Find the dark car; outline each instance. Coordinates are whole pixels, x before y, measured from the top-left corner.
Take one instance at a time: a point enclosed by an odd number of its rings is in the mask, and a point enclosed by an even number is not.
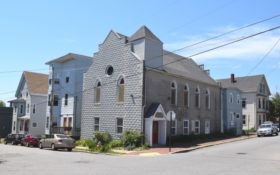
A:
[[[38,147],[39,143],[40,138],[39,140],[39,138],[34,136],[30,134],[27,135],[22,139],[21,144],[22,146],[26,146],[28,147],[32,146],[34,147]]]
[[[16,145],[20,144],[22,140],[24,137],[24,135],[22,134],[8,134],[8,136],[4,139],[4,143],[6,144],[11,143],[12,145]]]

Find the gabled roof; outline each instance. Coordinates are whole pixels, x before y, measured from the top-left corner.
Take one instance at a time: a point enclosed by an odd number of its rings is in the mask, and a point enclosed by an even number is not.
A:
[[[267,88],[267,89],[270,95],[270,91],[265,78],[265,75],[261,74],[263,75],[246,76],[242,77],[235,77],[236,82],[234,83],[232,83],[230,78],[226,79],[220,79],[216,81],[220,82],[222,87],[224,88],[235,87],[239,89],[243,92],[258,92],[259,84],[262,82],[263,78],[266,84]]]
[[[82,55],[73,53],[69,53],[56,59],[50,61],[45,64],[49,65],[55,63],[62,63],[76,59],[83,60],[88,60],[93,58],[91,57]]]
[[[169,73],[185,77],[189,79],[194,80],[208,84],[214,85],[216,86],[218,85],[216,81],[209,76],[211,75],[209,75],[196,64],[192,59],[181,56],[168,51],[164,51],[163,56],[163,70],[164,70]]]
[[[146,38],[157,41],[161,43],[162,43],[160,39],[153,34],[146,26],[143,26],[135,32],[129,39],[130,41],[134,41],[139,39]]]
[[[15,96],[18,97],[20,92],[24,86],[25,82],[27,84],[28,92],[31,94],[47,94],[48,92],[48,75],[39,73],[24,71],[21,77],[21,79],[18,86]]]
[[[25,71],[24,74],[24,75],[27,85],[29,92],[29,93],[42,94],[47,94],[48,92],[48,75],[39,73],[29,72]]]
[[[146,113],[145,118],[148,118],[154,115],[158,108],[160,104],[161,103],[152,103],[149,107]]]

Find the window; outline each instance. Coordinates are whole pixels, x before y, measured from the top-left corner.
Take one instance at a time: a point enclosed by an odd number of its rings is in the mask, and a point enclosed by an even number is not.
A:
[[[65,82],[68,83],[69,83],[69,79],[71,79],[67,76],[65,79]]]
[[[49,85],[53,84],[52,83],[52,79],[49,79]]]
[[[261,100],[262,99],[258,98],[258,107],[260,110],[261,106]]]
[[[13,130],[15,131],[16,126],[16,122],[14,120],[13,125]]]
[[[198,86],[195,91],[195,106],[199,108],[200,106],[200,90]]]
[[[242,98],[242,108],[246,108],[246,98]]]
[[[100,81],[98,81],[96,86],[95,89],[95,103],[100,103],[101,91],[101,85]]]
[[[53,104],[53,106],[58,106],[58,102],[59,100],[58,95],[54,95]]]
[[[124,79],[122,78],[120,78],[118,82],[118,102],[124,102]]]
[[[257,116],[259,117],[259,125],[263,124],[262,123],[262,116],[261,115]]]
[[[65,94],[64,105],[67,106],[68,104],[68,94]]]
[[[117,118],[117,125],[116,130],[117,128],[117,134],[119,134],[123,133],[123,118]]]
[[[239,114],[236,114],[236,118],[239,119],[240,115],[239,117]]]
[[[114,70],[112,66],[110,64],[108,67],[107,65],[107,69],[106,67],[105,73],[107,76],[111,76],[113,74]]]
[[[94,131],[99,131],[99,127],[100,119],[99,117],[94,117]]]
[[[262,99],[262,109],[265,109],[265,99]]]
[[[27,105],[27,113],[29,113],[30,109],[30,105],[28,103]]]
[[[171,133],[172,135],[176,135],[176,131],[177,121],[175,120],[174,122],[172,119],[171,128]]]
[[[191,121],[193,122],[192,125],[192,129],[194,134],[200,134],[200,121],[198,120],[193,120],[195,121]]]
[[[49,128],[49,117],[47,117],[46,122],[46,128]]]
[[[51,95],[48,95],[48,106],[51,106]]]
[[[23,105],[20,105],[20,112],[22,115],[23,111]]]
[[[37,123],[35,121],[33,124],[32,122],[32,127],[37,127]]]
[[[26,96],[27,98],[29,94],[27,93],[29,92],[26,92]]]
[[[20,131],[23,131],[24,121],[22,120],[20,120]]]
[[[59,84],[60,82],[61,81],[57,78],[55,78],[54,83],[55,84]]]
[[[176,105],[177,97],[176,98],[177,92],[177,86],[175,82],[172,82],[171,85],[171,105]]]
[[[246,125],[246,115],[242,115],[243,123],[243,125]]]
[[[17,106],[14,106],[14,112],[17,112]]]
[[[33,113],[34,115],[36,111],[35,107],[36,107],[34,103],[33,106]]]
[[[240,95],[237,95],[237,104],[240,104]]]
[[[188,108],[189,104],[189,90],[188,85],[185,85],[184,87],[184,91],[183,96],[184,106],[187,106]]]
[[[189,135],[189,120],[184,120],[183,123],[183,134],[185,135]]]
[[[210,109],[210,93],[208,89],[206,91],[205,101],[206,109]]]
[[[233,94],[231,92],[229,95],[229,102],[232,103],[233,103]]]

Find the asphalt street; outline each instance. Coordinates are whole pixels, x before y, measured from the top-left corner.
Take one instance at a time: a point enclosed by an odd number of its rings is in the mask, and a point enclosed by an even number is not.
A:
[[[233,174],[244,175],[274,175],[280,173],[280,136],[268,137],[255,138],[216,146],[200,149],[192,152],[168,155],[163,155],[150,157],[132,156],[118,156],[61,151],[41,150],[37,148],[29,148],[25,147],[0,144],[0,175],[54,175],[58,174],[63,175],[119,175],[117,174],[126,175],[166,175],[186,174],[193,175],[229,175]]]

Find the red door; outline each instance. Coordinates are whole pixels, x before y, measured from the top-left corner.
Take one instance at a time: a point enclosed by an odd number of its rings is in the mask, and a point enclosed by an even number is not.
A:
[[[158,121],[153,121],[153,137],[152,135],[153,139],[152,137],[153,143],[154,144],[158,144]]]

